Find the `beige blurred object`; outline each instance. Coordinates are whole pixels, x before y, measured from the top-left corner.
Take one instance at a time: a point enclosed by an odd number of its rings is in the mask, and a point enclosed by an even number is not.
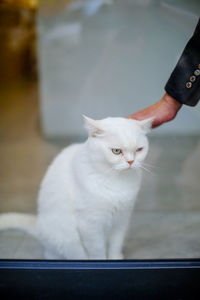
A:
[[[14,80],[21,78],[35,78],[37,74],[37,66],[36,43],[36,26],[35,22],[37,10],[38,1],[34,0],[29,1],[22,0],[14,1],[8,0],[4,0],[0,2],[0,63],[1,67],[0,72],[0,83],[7,81]]]

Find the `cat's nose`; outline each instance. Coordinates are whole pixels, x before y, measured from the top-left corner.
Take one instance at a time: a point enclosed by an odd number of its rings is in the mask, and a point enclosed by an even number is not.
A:
[[[130,160],[132,161],[128,161],[129,165],[132,165],[134,161],[135,160]]]

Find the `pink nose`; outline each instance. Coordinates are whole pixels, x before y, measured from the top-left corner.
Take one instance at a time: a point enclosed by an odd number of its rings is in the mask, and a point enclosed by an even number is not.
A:
[[[129,165],[132,165],[134,161],[132,160],[133,161],[128,161]]]

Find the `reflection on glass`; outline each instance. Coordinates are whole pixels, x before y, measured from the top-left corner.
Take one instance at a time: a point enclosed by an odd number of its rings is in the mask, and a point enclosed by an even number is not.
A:
[[[77,173],[73,170],[64,177],[66,184],[63,191],[56,187],[53,179],[47,194],[47,203],[40,207],[48,221],[44,217],[38,221],[45,231],[54,234],[38,235],[31,230],[37,213],[37,200],[40,184],[48,167],[56,155],[65,147],[72,143],[86,140],[82,117],[83,113],[94,119],[102,119],[109,116],[125,116],[158,100],[163,91],[163,87],[182,50],[193,31],[198,17],[196,13],[199,1],[122,1],[65,1],[42,2],[38,20],[40,75],[40,97],[38,97],[38,82],[36,76],[35,28],[34,19],[36,8],[13,6],[11,14],[6,5],[1,9],[1,14],[17,15],[12,22],[1,28],[1,35],[5,38],[0,41],[6,50],[3,57],[0,95],[1,107],[0,129],[1,131],[0,206],[1,213],[13,212],[25,214],[19,220],[17,215],[12,215],[12,226],[8,226],[9,220],[0,216],[0,258],[85,258],[141,259],[146,258],[183,258],[200,257],[200,247],[199,218],[200,214],[199,193],[200,163],[199,108],[192,109],[184,108],[173,122],[155,130],[149,137],[150,143],[149,152],[145,161],[141,160],[143,170],[140,190],[128,223],[131,208],[125,213],[119,213],[106,242],[106,253],[100,256],[98,247],[101,236],[108,233],[113,215],[104,205],[92,214],[89,206],[86,218],[90,217],[91,227],[84,228],[85,223],[80,221],[77,229],[72,213],[68,217],[68,227],[63,228],[62,218],[55,214],[60,204],[60,198],[51,206],[53,191],[58,190],[62,196],[64,192],[75,194],[74,201],[88,201],[81,188],[84,181],[92,182],[90,177],[81,178],[81,166],[71,159],[68,163],[76,165]],[[106,140],[107,149],[104,156],[113,163],[119,160],[122,171],[127,177],[127,171],[134,171],[138,157],[145,151],[145,145],[135,141],[127,151],[120,137],[120,145],[112,137],[112,142]],[[67,255],[57,254],[54,250],[44,251],[53,242],[61,249],[64,243],[60,233],[63,229],[71,246],[66,246]],[[93,140],[98,139],[102,141],[105,128],[93,123],[89,126]],[[94,231],[92,220],[98,219],[98,214],[104,210],[104,230],[100,232]],[[96,177],[95,185],[88,194],[98,193],[105,197],[102,185]],[[124,201],[128,187],[128,180],[118,182],[119,197],[124,194]],[[74,189],[72,177],[78,173],[79,188]],[[82,245],[84,254],[78,256],[77,238]],[[61,212],[74,208],[74,203],[69,207],[66,200]],[[77,215],[81,213],[84,203],[79,203]],[[112,171],[105,175],[109,183]],[[120,242],[123,249],[116,254]],[[109,256],[108,247],[112,244],[112,251]],[[134,193],[136,179],[133,175]],[[65,175],[65,163],[61,166]],[[26,225],[26,231],[18,230]],[[111,182],[107,192],[114,186]],[[18,22],[21,13],[23,22]],[[128,230],[122,233],[126,225]],[[56,176],[59,180],[60,170]],[[142,147],[141,153],[136,151]],[[53,214],[48,214],[51,208]],[[120,161],[122,154],[124,161]],[[93,246],[94,252],[90,254]]]

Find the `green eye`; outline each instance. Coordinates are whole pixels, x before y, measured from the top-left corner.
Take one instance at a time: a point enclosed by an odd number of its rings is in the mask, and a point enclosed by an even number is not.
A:
[[[122,153],[121,149],[112,149],[112,152],[117,155],[121,154]]]

